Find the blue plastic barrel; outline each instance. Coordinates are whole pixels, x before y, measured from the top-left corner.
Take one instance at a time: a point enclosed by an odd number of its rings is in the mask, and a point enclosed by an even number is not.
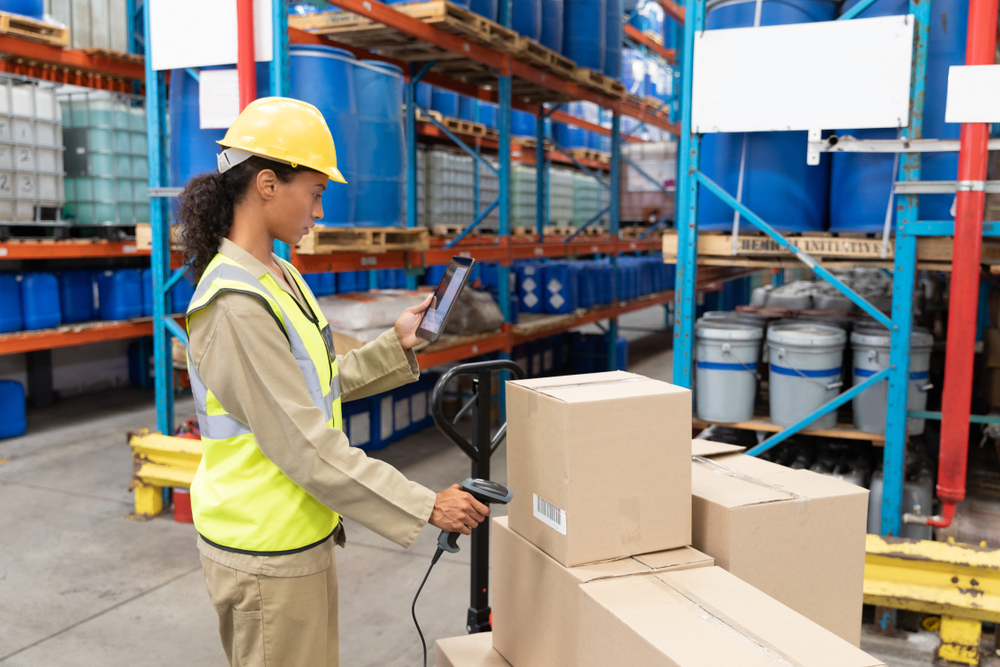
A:
[[[439,88],[433,86],[432,95],[431,108],[446,117],[455,118],[458,116],[458,94],[454,92]]]
[[[93,304],[94,300],[93,289],[93,277],[91,271],[81,270],[61,272],[59,276],[59,301],[61,309],[61,319],[63,324],[67,324],[88,321],[94,319]]]
[[[447,269],[447,265],[434,265],[426,268],[425,273],[425,285],[436,286],[441,281]]]
[[[603,64],[603,73],[616,79],[620,79],[622,64],[621,58],[622,50],[622,30],[623,0],[606,0],[605,52]]]
[[[313,294],[315,296],[320,296],[321,287],[320,274],[314,273],[307,273],[302,275],[306,285]]]
[[[104,320],[121,320],[134,318],[142,316],[143,308],[141,278],[140,272],[134,269],[120,269],[100,272],[97,276],[99,309],[100,318]]]
[[[356,90],[354,79],[356,60],[351,52],[331,47],[300,44],[291,44],[290,49],[290,97],[308,102],[317,107],[324,117],[331,131],[337,151],[338,167],[348,184],[329,182],[322,198],[323,214],[321,224],[350,224],[355,222],[356,201],[358,194],[358,161],[363,144],[360,136]]]
[[[830,231],[870,233],[882,231],[894,179],[892,154],[836,153],[831,156]],[[957,0],[936,0],[931,8],[927,57],[925,104],[923,122],[923,137],[938,139],[959,139],[960,124],[944,123],[947,80],[950,65],[964,65],[968,19],[968,3]],[[921,158],[921,180],[955,180],[957,176],[958,153],[924,153]],[[919,218],[923,220],[952,220],[950,208],[955,196],[949,194],[924,195],[919,196]],[[878,0],[859,14],[858,18],[871,18],[909,13],[909,3],[904,0]],[[862,139],[893,139],[897,137],[896,129],[867,129],[863,130],[839,130],[838,134],[849,135]],[[842,9],[846,11],[856,4],[856,0],[847,0]],[[890,223],[894,226],[896,214],[893,206]]]
[[[170,292],[172,313],[185,313],[194,294],[195,286],[189,279],[187,274],[179,279]]]
[[[564,0],[563,55],[575,61],[579,67],[584,67],[599,71],[603,71],[606,43],[606,21],[599,19],[606,16],[607,0]]]
[[[153,300],[152,273],[152,269],[145,269],[141,271],[141,282],[143,310],[142,317],[151,317],[153,314]]]
[[[39,20],[43,20],[44,16],[44,5],[43,0],[0,0],[0,11],[12,13],[30,17]]]
[[[221,148],[216,142],[224,138],[226,129],[201,129],[199,110],[199,84],[186,69],[171,70],[169,98],[170,147],[169,174],[171,187],[182,187],[194,176],[208,172],[217,172],[217,155]],[[258,98],[269,96],[269,62],[258,63],[256,70]],[[231,67],[213,67],[203,69],[234,69]],[[338,157],[340,147],[338,142]]]
[[[59,296],[59,284],[54,274],[43,272],[31,272],[23,275],[21,282],[21,300],[23,315],[23,326],[25,330],[47,329],[59,326],[61,322],[61,316]]]
[[[433,88],[431,85],[421,82],[417,82],[416,99],[418,104],[426,109],[431,109],[433,96]]]
[[[536,117],[528,112],[513,109],[511,112],[511,133],[515,136],[519,136],[536,137]]]
[[[26,404],[24,387],[20,382],[9,380],[0,380],[0,439],[10,438],[22,436],[26,431]]]
[[[578,269],[572,262],[559,261],[546,264],[542,276],[542,292],[544,296],[544,312],[550,314],[570,314],[578,307]]]
[[[746,135],[747,143],[742,202],[771,226],[782,232],[819,231],[826,229],[829,187],[829,158],[823,153],[819,166],[808,166],[802,156],[807,152],[807,131],[785,132],[713,133],[704,135],[701,145],[701,169],[706,175],[735,197],[738,188],[743,142]],[[778,25],[833,20],[837,13],[836,3],[826,0],[764,0],[761,25]],[[756,2],[736,0],[713,4],[706,18],[706,29],[753,27]],[[705,230],[730,229],[733,221],[733,210],[712,194],[707,194],[699,199],[699,228]],[[742,229],[752,228],[750,223],[741,220]]]
[[[357,291],[356,274],[357,272],[350,271],[336,274],[337,289],[337,293],[348,293]]]
[[[477,122],[478,110],[478,100],[464,95],[459,95],[458,118],[472,122]]]
[[[512,0],[512,17],[511,28],[521,35],[537,41],[541,38],[542,24],[542,0]]]
[[[498,0],[470,0],[468,7],[474,12],[494,22],[498,21]]]
[[[477,122],[481,123],[492,129],[497,129],[497,114],[498,108],[497,104],[491,102],[479,101],[477,111]]]
[[[0,300],[0,333],[5,333],[23,330],[23,318],[20,288],[16,276],[12,274],[0,274],[0,292],[3,296]]]
[[[679,42],[682,41],[682,28],[678,25],[674,19],[669,16],[665,16],[663,26],[663,46],[667,49],[674,49]]]
[[[562,53],[563,45],[564,0],[542,0],[542,18],[540,43],[558,53]]]
[[[621,73],[621,80],[625,87],[627,92],[642,97],[646,96],[646,60],[643,54],[639,50],[628,48],[624,48],[622,52],[621,61],[622,70]]]
[[[516,276],[517,292],[519,300],[520,312],[531,313],[541,313],[544,309],[544,287],[542,283],[544,276],[543,266],[532,262],[515,263],[514,269]]]
[[[396,65],[379,61],[362,61],[357,63],[353,76],[358,115],[357,194],[355,221],[359,226],[389,226],[402,224],[405,192],[406,162],[403,129],[401,84],[403,71]]]
[[[336,293],[336,278],[334,273],[330,272],[325,272],[320,275],[320,291],[319,295],[322,296],[332,295]]]

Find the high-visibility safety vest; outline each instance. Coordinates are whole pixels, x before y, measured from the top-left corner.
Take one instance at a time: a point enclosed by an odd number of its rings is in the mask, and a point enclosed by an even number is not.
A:
[[[261,452],[250,427],[227,413],[200,377],[189,356],[188,367],[202,440],[204,454],[191,487],[191,497],[194,522],[199,533],[212,544],[231,551],[270,554],[300,551],[315,545],[331,535],[340,519],[338,514],[318,501],[288,477]],[[258,299],[280,327],[301,370],[315,405],[323,410],[329,427],[342,428],[339,377],[329,324],[301,276],[289,263],[283,262],[312,310],[312,316],[267,273],[259,281],[235,261],[218,253],[205,270],[187,310],[188,331],[192,316],[210,305],[222,293],[241,293]]]

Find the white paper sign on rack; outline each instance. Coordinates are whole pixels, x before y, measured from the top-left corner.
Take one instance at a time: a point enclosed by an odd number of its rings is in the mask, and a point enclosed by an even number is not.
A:
[[[239,88],[237,71],[233,69],[222,69],[220,70],[205,70],[200,73],[199,98],[199,120],[201,129],[228,129],[239,114]]]
[[[907,126],[915,19],[911,16],[885,17],[788,25],[701,31],[695,35],[693,69],[692,128],[696,133],[851,129]]]
[[[952,66],[949,70],[948,88],[945,121],[949,123],[993,123],[1000,122],[1000,65],[983,65],[981,66]]]
[[[236,64],[238,47],[236,0],[147,0],[149,13],[153,70],[163,70]],[[272,0],[254,0],[255,59],[259,62],[272,60],[273,43],[272,26]]]

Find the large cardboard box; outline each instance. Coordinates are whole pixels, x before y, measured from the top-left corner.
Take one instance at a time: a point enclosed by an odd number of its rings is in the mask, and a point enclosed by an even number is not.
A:
[[[492,520],[493,645],[510,663],[519,667],[576,667],[579,627],[579,612],[583,599],[581,584],[597,580],[650,574],[656,572],[710,566],[713,562],[711,558],[689,547],[570,568],[566,568],[509,528],[507,516]]]
[[[705,666],[776,667],[881,667],[883,663],[719,567],[708,567],[675,572],[592,582],[583,585],[584,598],[582,610],[578,667],[606,667],[610,665],[640,665],[644,667],[701,667]]]
[[[509,507],[510,527],[567,567],[690,545],[690,479],[687,472],[690,449],[691,391],[632,373],[613,372],[507,382],[507,449],[508,483],[515,496]]]
[[[692,446],[693,546],[714,558],[716,564],[856,646],[860,644],[868,495],[867,489],[806,470],[795,470],[739,453],[740,447],[695,439]]]
[[[478,633],[475,634],[436,640],[436,667],[510,667],[509,663],[492,647],[492,633]]]

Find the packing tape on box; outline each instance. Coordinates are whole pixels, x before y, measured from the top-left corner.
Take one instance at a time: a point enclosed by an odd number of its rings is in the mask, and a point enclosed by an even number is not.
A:
[[[674,599],[688,607],[691,611],[735,642],[756,653],[776,667],[803,667],[803,665],[789,656],[773,645],[738,623],[681,585],[665,581],[662,577],[655,577],[654,581],[663,588]]]
[[[555,384],[527,387],[526,388],[535,391],[557,389],[583,387],[591,387],[615,384],[650,381],[656,381],[651,378],[643,377],[636,377],[632,378],[623,378],[600,381],[568,384]]]
[[[708,458],[695,455],[692,460],[709,467],[716,473],[722,474],[790,496],[794,502],[806,503],[809,499],[807,496],[797,493],[777,484],[759,478],[753,477],[744,473],[720,464]]]

